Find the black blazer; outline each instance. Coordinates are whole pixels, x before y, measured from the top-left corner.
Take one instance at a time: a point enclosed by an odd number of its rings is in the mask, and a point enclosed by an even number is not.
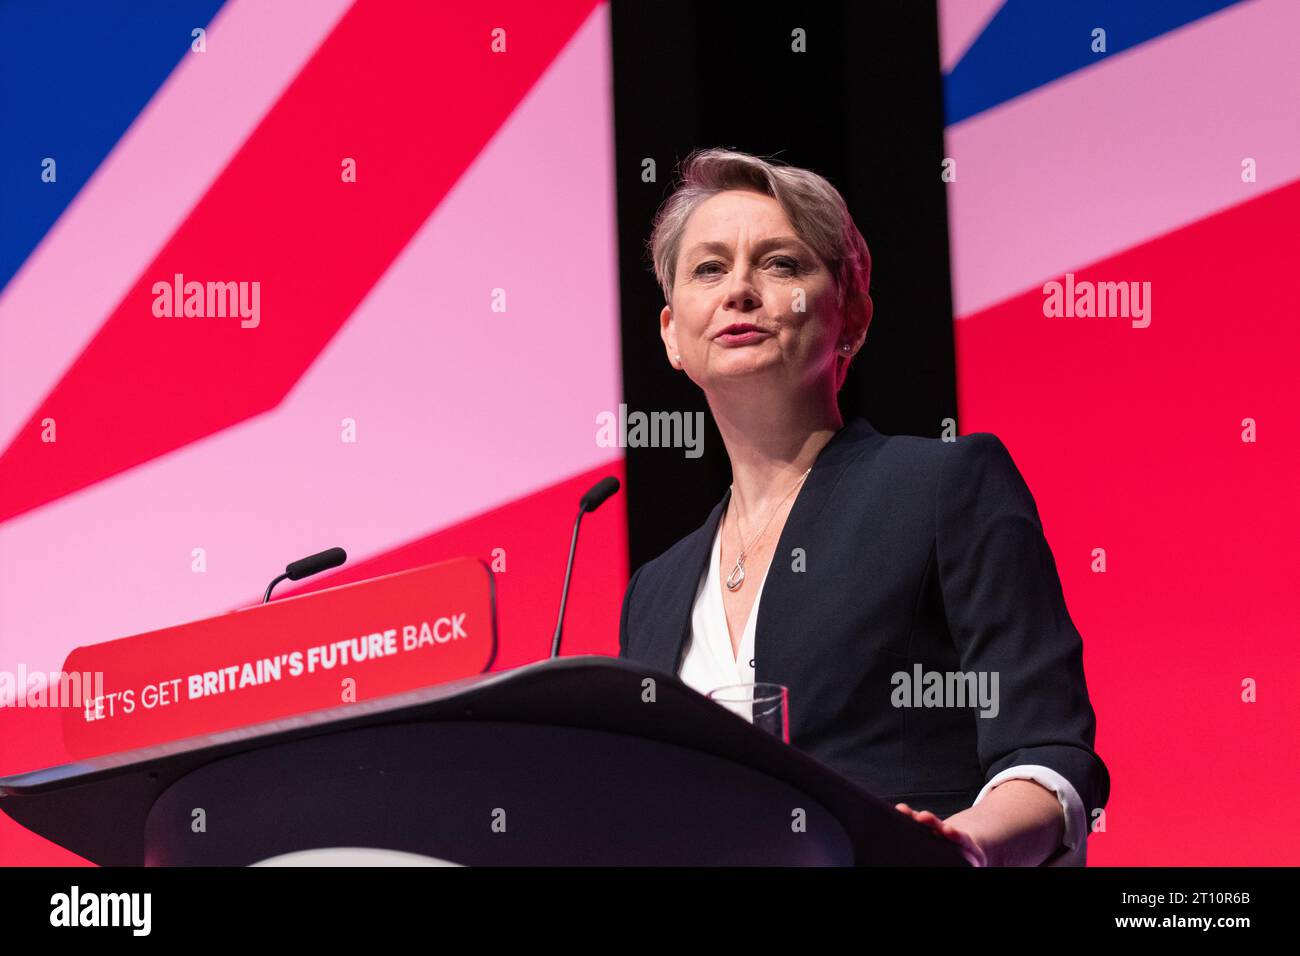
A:
[[[757,611],[754,679],[788,686],[790,742],[891,803],[901,800],[944,816],[968,807],[991,776],[1017,764],[1045,765],[1070,780],[1089,815],[1109,798],[1109,772],[1094,750],[1095,717],[1085,685],[1081,639],[1068,614],[1054,561],[1029,490],[1000,439],[989,433],[972,434],[951,441],[879,434],[861,417],[846,424],[822,450],[794,503],[776,547]],[[725,494],[704,525],[637,570],[625,591],[620,631],[620,656],[676,675],[690,632],[693,602],[727,498]],[[895,707],[895,673],[914,675],[917,663],[925,671],[998,673],[998,716],[977,717],[979,707]]]

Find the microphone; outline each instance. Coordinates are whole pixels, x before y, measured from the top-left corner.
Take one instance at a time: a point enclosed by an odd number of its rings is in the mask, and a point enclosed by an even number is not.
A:
[[[574,523],[570,549],[563,585],[556,627],[551,648],[551,659],[559,655],[563,621],[574,560],[580,524],[584,514],[593,511],[620,489],[619,480],[611,476],[602,479],[584,494],[580,501],[579,510]]]
[[[612,476],[603,479],[591,488],[583,497],[580,502],[581,512],[590,512],[595,510],[620,489],[620,482]]]
[[[280,582],[286,579],[296,581],[344,564],[348,558],[343,548],[334,547],[288,564],[284,573],[276,577],[267,587],[263,602],[268,604],[273,589]]]

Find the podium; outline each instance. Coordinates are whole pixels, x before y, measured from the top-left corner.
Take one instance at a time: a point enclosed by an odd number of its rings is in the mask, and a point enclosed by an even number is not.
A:
[[[960,850],[825,766],[694,691],[677,678],[626,660],[595,656],[558,658],[507,671],[489,672],[496,655],[495,590],[491,571],[477,559],[464,557],[74,650],[63,670],[107,675],[108,686],[62,715],[70,763],[0,779],[0,810],[27,828],[100,865],[249,865],[308,850],[347,848],[392,851],[463,865],[967,865]]]
[[[286,853],[326,847],[360,847],[402,851],[467,865],[966,865],[960,851],[822,764],[703,697],[676,679],[622,659],[586,656],[561,658],[392,696],[0,779],[0,809],[22,825],[100,865],[247,865]]]

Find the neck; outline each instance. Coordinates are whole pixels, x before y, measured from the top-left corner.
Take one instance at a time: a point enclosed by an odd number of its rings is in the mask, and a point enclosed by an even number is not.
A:
[[[813,464],[822,449],[844,424],[833,395],[827,400],[801,402],[788,398],[754,401],[752,394],[749,400],[726,401],[716,396],[710,396],[710,407],[727,450],[733,475],[733,499],[745,515],[754,515],[768,510],[783,498]]]

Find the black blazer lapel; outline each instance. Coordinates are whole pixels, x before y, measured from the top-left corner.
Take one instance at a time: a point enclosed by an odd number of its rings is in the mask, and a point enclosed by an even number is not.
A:
[[[649,652],[648,664],[673,674],[678,673],[691,631],[693,607],[701,576],[707,568],[718,526],[731,494],[729,487],[704,525],[699,529],[679,560],[679,572],[673,576],[673,591],[663,610],[669,625],[657,633],[659,638]],[[864,418],[855,418],[846,424],[821,450],[806,481],[796,497],[774,555],[788,555],[795,542],[807,542],[813,539],[812,531],[847,463],[863,451],[864,442],[883,439]],[[771,641],[771,635],[795,624],[791,619],[797,612],[782,592],[788,585],[789,563],[774,561],[768,572],[758,610],[755,639],[756,680],[762,680],[763,663],[771,660],[764,650],[782,643]]]
[[[678,672],[692,624],[693,608],[700,578],[707,568],[716,531],[730,494],[729,488],[721,500],[714,508],[705,524],[697,530],[679,560],[679,573],[672,575],[672,595],[666,601],[663,610],[668,626],[656,632],[656,640],[650,649],[647,664],[674,675]]]
[[[793,657],[798,654],[799,642],[777,639],[780,633],[799,630],[799,599],[792,594],[791,553],[796,546],[815,552],[819,522],[830,520],[823,513],[849,463],[886,439],[861,417],[849,421],[821,451],[803,487],[797,495],[779,539],[764,582],[755,633],[755,682],[770,680],[766,675],[792,673],[790,665],[797,664]]]

